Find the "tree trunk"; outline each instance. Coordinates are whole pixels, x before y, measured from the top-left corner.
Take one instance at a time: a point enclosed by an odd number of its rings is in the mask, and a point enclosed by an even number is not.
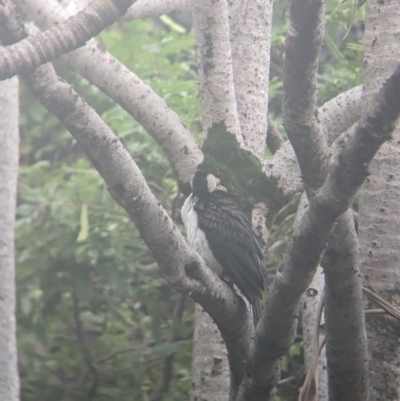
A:
[[[400,279],[400,250],[399,243],[400,221],[400,202],[399,198],[400,178],[400,128],[398,124],[392,139],[383,145],[370,166],[371,174],[364,184],[359,196],[359,237],[361,252],[361,268],[364,280],[364,285],[374,290],[390,302],[398,306],[400,305],[400,292],[398,283]],[[364,80],[366,98],[363,105],[363,114],[367,111],[372,96],[398,65],[400,25],[400,10],[397,2],[380,2],[371,0],[367,2],[365,41]],[[400,400],[400,366],[399,323],[381,316],[367,317],[370,360],[371,400]]]
[[[19,401],[19,382],[17,362],[16,329],[15,304],[15,286],[14,235],[18,162],[19,139],[18,122],[19,113],[18,94],[18,79],[14,78],[10,80],[0,82],[0,207],[0,330],[0,401]]]
[[[227,401],[229,393],[229,368],[226,348],[219,331],[217,327],[210,317],[202,308],[199,304],[196,304],[195,313],[195,320],[194,343],[192,370],[192,384],[191,401]]]

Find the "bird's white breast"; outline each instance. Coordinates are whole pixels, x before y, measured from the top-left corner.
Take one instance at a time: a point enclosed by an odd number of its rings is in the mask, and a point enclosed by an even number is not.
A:
[[[218,275],[222,275],[223,268],[215,258],[208,244],[205,233],[198,227],[198,219],[197,212],[193,209],[198,199],[192,193],[186,200],[181,210],[181,214],[183,222],[186,228],[188,242],[191,248],[197,252],[208,266]]]

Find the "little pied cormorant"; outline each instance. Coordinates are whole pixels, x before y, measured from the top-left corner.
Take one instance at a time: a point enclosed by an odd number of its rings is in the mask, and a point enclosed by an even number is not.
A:
[[[188,243],[202,258],[209,267],[218,275],[226,278],[237,287],[250,303],[253,315],[253,319],[255,327],[262,315],[261,299],[264,288],[269,284],[269,280],[261,247],[254,233],[250,222],[237,203],[228,196],[226,188],[220,185],[220,180],[211,174],[207,174],[204,170],[197,170],[192,181],[192,193],[186,200],[181,211],[182,219],[187,231]]]

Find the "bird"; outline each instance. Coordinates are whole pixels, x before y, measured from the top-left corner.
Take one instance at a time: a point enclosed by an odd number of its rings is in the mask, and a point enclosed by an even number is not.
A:
[[[249,302],[252,312],[254,326],[256,326],[262,315],[262,307],[261,300],[263,292],[270,282],[262,249],[250,221],[240,207],[229,195],[227,189],[221,185],[218,178],[202,169],[197,169],[192,181],[192,192],[185,201],[181,210],[181,215],[186,231],[189,246],[199,254],[208,267],[227,282],[235,285]]]

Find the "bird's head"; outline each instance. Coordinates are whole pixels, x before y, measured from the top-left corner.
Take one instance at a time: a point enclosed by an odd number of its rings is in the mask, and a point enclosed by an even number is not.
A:
[[[227,192],[226,188],[220,185],[220,180],[213,175],[203,170],[198,169],[195,174],[192,181],[192,190],[194,195],[199,197],[207,195],[216,191],[220,191]]]

